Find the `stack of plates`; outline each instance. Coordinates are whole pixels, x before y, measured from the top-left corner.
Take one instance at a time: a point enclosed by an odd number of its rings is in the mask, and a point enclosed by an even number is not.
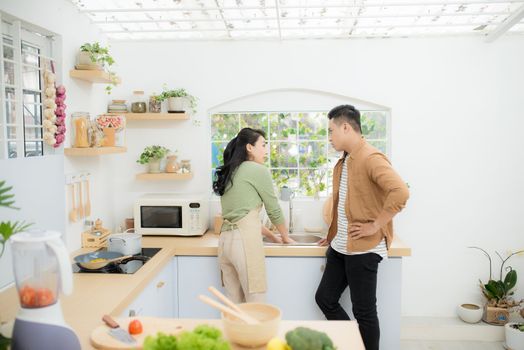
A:
[[[108,113],[127,113],[128,111],[127,107],[125,103],[125,100],[113,100],[111,104],[108,105]]]

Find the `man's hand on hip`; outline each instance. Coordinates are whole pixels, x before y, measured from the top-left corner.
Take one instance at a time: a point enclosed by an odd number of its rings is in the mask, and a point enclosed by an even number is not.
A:
[[[376,223],[372,222],[370,223],[354,223],[350,225],[349,233],[350,237],[350,238],[355,240],[375,234],[379,229],[380,228]]]

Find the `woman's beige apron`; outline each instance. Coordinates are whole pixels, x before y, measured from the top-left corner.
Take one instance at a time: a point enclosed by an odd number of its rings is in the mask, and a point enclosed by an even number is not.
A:
[[[266,273],[264,247],[261,232],[261,221],[259,215],[261,207],[259,207],[251,210],[248,214],[238,221],[234,223],[224,220],[227,223],[238,229],[244,246],[245,257],[248,280],[248,293],[265,293],[267,288],[266,283]]]

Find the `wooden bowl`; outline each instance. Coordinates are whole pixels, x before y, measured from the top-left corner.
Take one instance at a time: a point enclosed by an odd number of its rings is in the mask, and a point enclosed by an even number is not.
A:
[[[243,321],[239,320],[232,316],[222,313],[223,326],[225,334],[228,340],[239,345],[247,347],[257,347],[265,345],[272,338],[277,334],[281,317],[281,313],[280,309],[273,305],[262,303],[245,303],[238,305],[241,309],[253,317],[260,321],[260,323],[252,325],[244,323]]]

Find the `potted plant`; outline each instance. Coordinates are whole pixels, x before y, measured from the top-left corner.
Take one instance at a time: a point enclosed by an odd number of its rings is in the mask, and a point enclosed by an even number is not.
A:
[[[162,146],[156,145],[148,146],[145,148],[137,161],[137,163],[145,165],[148,164],[149,168],[149,173],[160,173],[160,165],[161,161],[170,151],[169,149]]]
[[[0,221],[0,257],[2,256],[5,249],[5,245],[10,237],[10,236],[14,234],[25,230],[32,225],[27,223],[18,221],[14,222],[6,221]],[[6,181],[0,181],[0,207],[11,208],[9,209],[19,210],[20,208],[14,206],[14,194],[11,194],[12,186],[6,186]]]
[[[197,99],[193,96],[188,93],[185,89],[181,88],[179,89],[173,89],[169,90],[165,89],[160,96],[160,100],[167,100],[168,104],[168,112],[185,112],[189,107],[193,113],[196,113]]]
[[[110,71],[110,68],[115,62],[113,58],[109,53],[109,48],[101,46],[97,41],[93,43],[85,43],[80,47],[80,51],[77,56],[77,62],[76,69],[85,70],[105,70],[108,72],[111,83],[105,87],[108,94],[110,94],[113,86],[116,86],[119,82],[117,77],[114,73]]]
[[[485,254],[489,261],[490,265],[490,273],[488,283],[483,283],[480,279],[480,289],[487,300],[484,311],[483,320],[488,323],[496,325],[505,325],[508,321],[510,312],[517,309],[524,301],[516,301],[512,296],[514,293],[513,289],[517,281],[517,272],[510,266],[504,267],[505,263],[514,255],[524,252],[524,250],[519,251],[509,254],[505,259],[497,252],[495,252],[501,261],[500,271],[498,280],[493,279],[492,272],[492,260],[490,255],[484,250],[478,247],[468,247],[480,250]],[[507,271],[504,276],[503,271]]]
[[[109,53],[109,48],[101,46],[98,42],[93,43],[86,43],[81,46],[77,58],[77,69],[87,69],[91,70],[93,69],[100,70],[107,69],[114,64],[114,59]]]

